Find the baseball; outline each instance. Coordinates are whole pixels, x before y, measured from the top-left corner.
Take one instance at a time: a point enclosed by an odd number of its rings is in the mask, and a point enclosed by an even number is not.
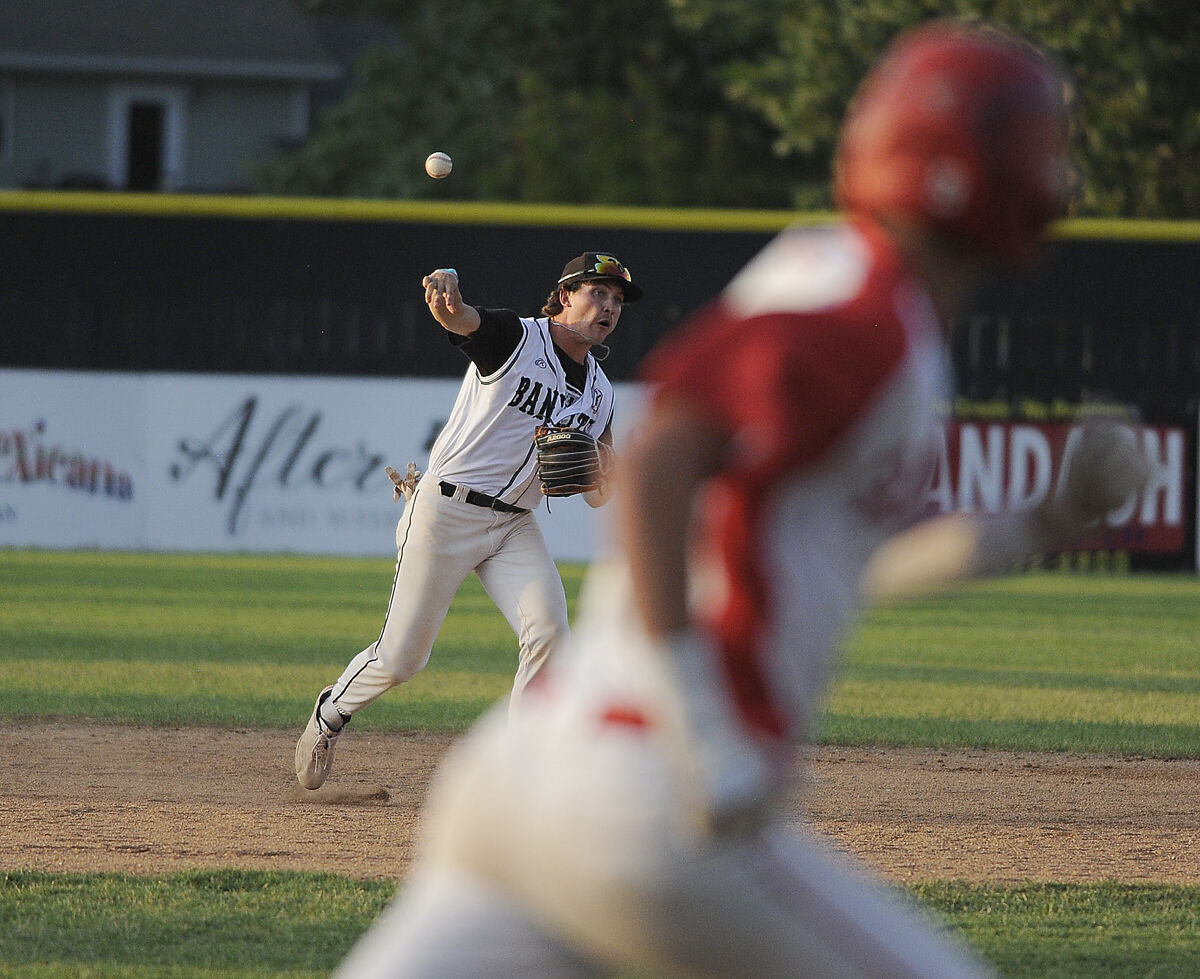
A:
[[[449,155],[439,151],[429,155],[425,162],[425,170],[430,177],[437,179],[444,178],[450,174],[453,167],[453,163]]]

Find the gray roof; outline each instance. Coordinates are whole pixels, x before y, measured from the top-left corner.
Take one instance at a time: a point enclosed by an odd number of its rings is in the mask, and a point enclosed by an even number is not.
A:
[[[166,76],[213,76],[317,81],[338,78],[342,69],[325,53],[312,21],[290,0],[0,0],[0,70],[134,74]]]

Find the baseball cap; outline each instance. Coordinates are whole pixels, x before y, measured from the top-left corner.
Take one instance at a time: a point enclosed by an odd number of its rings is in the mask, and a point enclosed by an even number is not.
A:
[[[619,280],[624,292],[624,303],[635,302],[643,296],[643,291],[632,282],[631,273],[618,259],[610,254],[588,251],[567,263],[558,281],[558,285],[569,285],[586,281],[605,279]]]

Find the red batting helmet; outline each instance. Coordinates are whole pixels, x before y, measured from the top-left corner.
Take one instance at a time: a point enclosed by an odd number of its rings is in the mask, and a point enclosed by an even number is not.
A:
[[[865,78],[843,122],[835,163],[835,192],[840,204],[850,212],[906,218],[949,235],[982,254],[1016,264],[1032,259],[1047,223],[1065,213],[1070,187],[1065,76],[1042,54],[1029,45],[997,30],[939,21],[905,32]]]

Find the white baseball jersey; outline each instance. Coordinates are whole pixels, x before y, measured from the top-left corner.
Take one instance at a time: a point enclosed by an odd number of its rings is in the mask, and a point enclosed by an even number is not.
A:
[[[521,337],[507,359],[493,372],[483,375],[476,364],[467,370],[450,416],[432,448],[425,479],[451,481],[527,509],[535,509],[543,499],[535,475],[534,432],[539,425],[561,425],[587,432],[598,438],[610,424],[615,406],[612,385],[590,353],[582,386],[572,384],[554,346],[547,317],[519,317]],[[480,310],[482,317],[517,317],[513,312]]]

